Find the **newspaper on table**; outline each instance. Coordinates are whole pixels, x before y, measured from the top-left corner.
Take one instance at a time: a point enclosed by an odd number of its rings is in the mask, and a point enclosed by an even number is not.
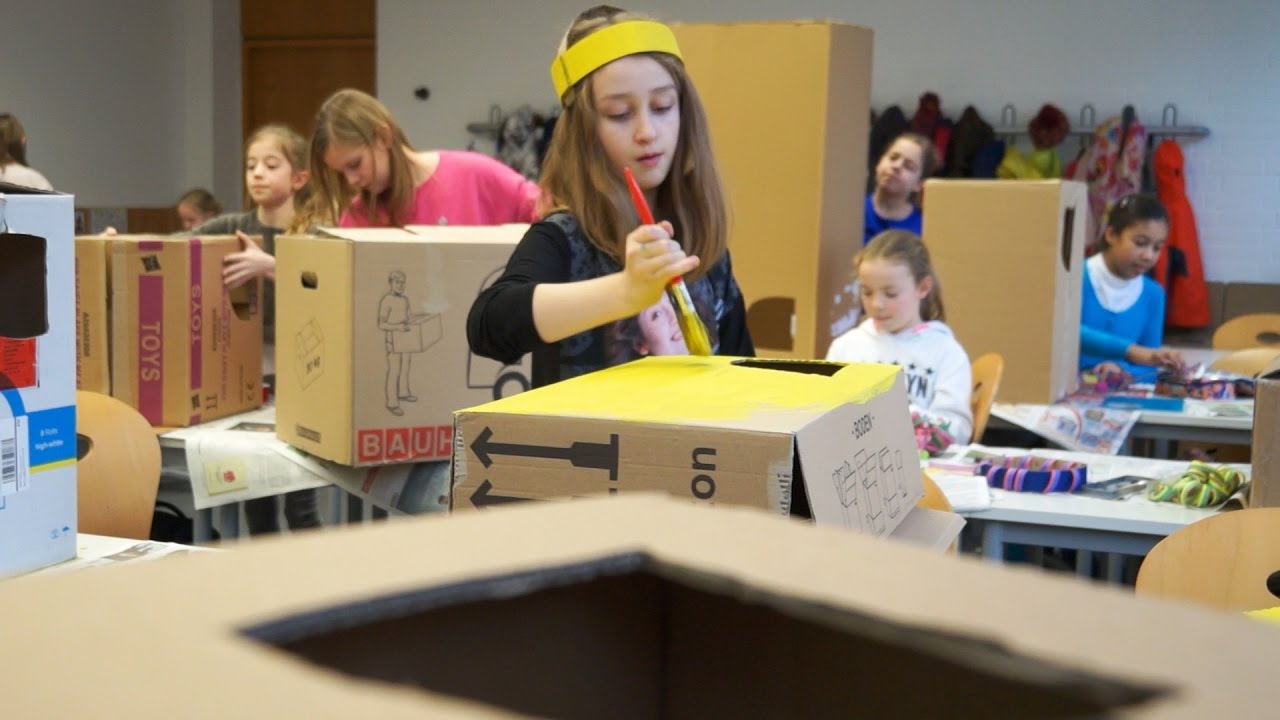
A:
[[[306,471],[392,514],[414,515],[433,512],[445,512],[449,510],[451,485],[449,461],[442,461],[355,468],[341,465],[316,457],[282,442],[276,450],[284,457]]]
[[[329,481],[288,460],[279,450],[288,447],[276,437],[274,421],[267,422],[250,420],[238,416],[237,421],[225,427],[203,427],[185,436],[185,451],[194,507],[199,510],[297,491],[328,486]]]
[[[56,573],[93,567],[104,567],[140,561],[149,561],[169,557],[193,553],[216,552],[216,549],[171,543],[93,535],[83,533],[77,536],[77,558],[39,570],[31,575]]]
[[[1061,447],[1075,451],[1114,455],[1121,450],[1140,415],[1139,411],[1117,408],[1111,408],[1070,401],[1049,405],[995,403],[992,414],[1006,421],[1035,433]]]

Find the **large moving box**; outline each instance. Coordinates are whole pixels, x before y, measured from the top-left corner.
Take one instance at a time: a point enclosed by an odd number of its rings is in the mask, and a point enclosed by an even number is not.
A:
[[[75,346],[73,197],[0,184],[0,577],[49,565],[75,557],[77,522],[75,384]],[[19,621],[2,623],[7,628]]]
[[[667,356],[649,358],[599,371],[456,413],[453,508],[457,509],[530,499],[657,490],[690,500],[719,505],[746,505],[879,535],[893,533],[923,494],[921,473],[901,369],[886,365]]]
[[[321,236],[277,237],[277,433],[281,439],[312,454],[352,467],[449,458],[453,442],[452,411],[529,388],[530,359],[508,366],[471,354],[465,332],[467,315],[477,294],[500,275],[528,225],[420,228],[413,232],[397,229],[329,229]]]
[[[111,282],[112,333],[111,348],[112,395],[135,407],[155,426],[187,426],[252,409],[262,405],[262,354],[263,350],[262,283],[254,281],[228,292],[222,282],[223,258],[241,249],[236,236],[119,236],[112,239]]]
[[[706,108],[716,157],[724,181],[731,214],[730,246],[735,274],[746,299],[749,325],[758,353],[765,357],[824,358],[832,338],[853,327],[857,307],[852,285],[852,258],[861,246],[869,126],[873,31],[843,23],[814,21],[673,24],[688,69]]]
[[[109,263],[111,239],[103,236],[75,237],[75,266],[76,336],[76,385],[78,389],[109,395],[111,390],[110,363],[110,274]]]
[[[662,498],[633,497],[544,503],[438,519],[419,518],[112,568],[42,576],[0,584],[0,607],[22,609],[21,621],[6,623],[0,662],[6,717],[100,718],[107,697],[114,717],[169,717],[176,708],[215,708],[218,717],[290,716],[321,720],[520,717],[653,719],[662,718],[1101,718],[1151,719],[1264,718],[1274,715],[1275,657],[1280,633],[1249,620],[1058,577],[948,557],[835,529],[806,526],[742,508],[702,508]]]
[[[1003,355],[1005,368],[997,399],[1004,402],[1050,403],[1077,389],[1083,260],[1087,206],[1086,185],[1074,181],[956,180],[928,180],[925,187],[924,237],[943,290],[947,323],[971,358],[994,352]]]

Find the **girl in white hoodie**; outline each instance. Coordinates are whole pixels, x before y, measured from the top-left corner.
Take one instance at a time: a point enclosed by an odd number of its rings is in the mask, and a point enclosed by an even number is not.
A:
[[[827,360],[896,364],[904,369],[908,395],[921,447],[937,451],[937,429],[957,443],[968,443],[972,432],[971,394],[972,382],[969,358],[945,323],[940,287],[931,265],[929,254],[920,237],[905,230],[890,230],[877,235],[854,260],[864,318],[863,323],[832,341]]]

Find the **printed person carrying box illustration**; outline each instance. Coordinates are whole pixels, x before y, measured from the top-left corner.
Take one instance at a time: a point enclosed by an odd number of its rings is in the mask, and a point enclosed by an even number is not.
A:
[[[388,359],[385,385],[386,395],[386,407],[393,415],[400,416],[404,414],[400,406],[400,401],[413,402],[417,401],[410,388],[411,354],[422,353],[441,338],[440,318],[438,314],[412,312],[409,299],[405,296],[406,274],[397,268],[388,275],[389,292],[380,299],[378,314],[378,327],[385,332],[385,347]]]

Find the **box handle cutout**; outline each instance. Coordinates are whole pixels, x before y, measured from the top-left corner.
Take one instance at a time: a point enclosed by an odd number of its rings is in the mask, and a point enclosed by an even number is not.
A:
[[[768,370],[831,376],[846,366],[842,363],[808,360],[767,359],[757,358],[746,358],[732,361],[733,365],[744,367]]]
[[[1269,346],[1280,345],[1280,333],[1267,330],[1257,334],[1255,338],[1259,346]]]
[[[1064,209],[1063,228],[1063,235],[1061,245],[1062,259],[1063,267],[1067,272],[1071,272],[1071,262],[1073,255],[1073,232],[1076,209],[1072,207]]]
[[[239,321],[249,321],[257,311],[258,285],[258,280],[254,279],[240,286],[229,291],[229,300],[232,311]]]
[[[0,309],[0,337],[15,339],[30,339],[48,333],[47,261],[46,240],[42,237],[20,233],[0,233]]]
[[[318,278],[316,273],[312,271],[303,271],[300,276],[302,288],[314,290],[318,288]]]

